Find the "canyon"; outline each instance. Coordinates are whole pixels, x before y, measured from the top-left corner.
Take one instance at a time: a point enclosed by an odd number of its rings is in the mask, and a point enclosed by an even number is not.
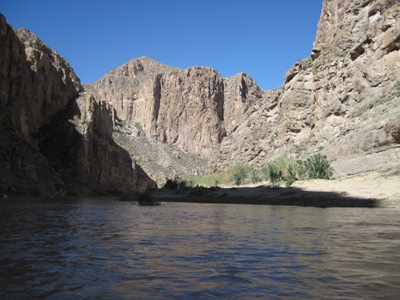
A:
[[[397,174],[400,168],[400,5],[397,0],[324,0],[315,41],[309,57],[299,61],[288,70],[282,86],[274,90],[262,90],[248,74],[241,73],[226,79],[212,68],[199,66],[183,69],[167,66],[147,57],[134,59],[109,72],[96,82],[83,86],[68,62],[27,29],[14,30],[6,21],[4,16],[0,16],[0,110],[0,195],[26,195],[37,196],[114,194],[141,192],[164,184],[166,180],[206,174],[238,164],[261,165],[283,155],[292,155],[302,160],[315,153],[326,155],[339,177],[379,171],[384,174]]]

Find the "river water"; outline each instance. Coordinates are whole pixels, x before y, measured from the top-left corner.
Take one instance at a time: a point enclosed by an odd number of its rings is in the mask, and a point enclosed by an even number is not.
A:
[[[0,201],[0,299],[30,299],[34,298],[67,299],[260,299],[400,299],[400,209],[325,208],[216,204],[169,203],[154,207],[145,207],[109,199],[39,200],[15,200],[8,199]]]

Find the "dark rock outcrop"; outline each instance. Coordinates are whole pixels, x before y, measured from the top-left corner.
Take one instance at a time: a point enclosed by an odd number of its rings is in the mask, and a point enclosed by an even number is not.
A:
[[[153,181],[148,178],[141,168],[133,163],[128,153],[116,144],[112,138],[114,110],[106,104],[96,102],[93,98],[79,95],[83,90],[78,78],[65,60],[26,29],[16,31],[7,24],[4,17],[0,15],[0,140],[0,194],[14,194],[39,196],[71,194],[75,195],[102,194],[113,192],[134,192],[143,190],[153,185]]]

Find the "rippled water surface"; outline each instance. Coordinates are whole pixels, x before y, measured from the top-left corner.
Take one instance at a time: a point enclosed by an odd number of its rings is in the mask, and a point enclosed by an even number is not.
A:
[[[156,207],[144,207],[108,199],[42,200],[6,200],[0,201],[0,299],[38,298],[69,299],[92,298],[125,299],[256,299],[400,299],[400,210],[393,209],[317,208],[242,205],[169,203]]]

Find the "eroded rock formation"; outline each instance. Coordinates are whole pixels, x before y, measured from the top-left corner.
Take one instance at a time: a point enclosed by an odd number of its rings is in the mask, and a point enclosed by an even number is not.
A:
[[[113,122],[113,109],[106,103],[96,102],[93,98],[79,95],[83,90],[79,80],[67,62],[26,29],[16,31],[7,24],[4,17],[0,15],[0,107],[1,111],[0,118],[0,195],[7,194],[46,196],[69,194],[77,195],[100,194],[115,192],[131,192],[143,190],[152,185],[153,181],[137,166],[133,163],[128,153],[112,140]]]
[[[86,92],[92,94],[96,99],[109,103],[114,107],[121,122],[117,122],[114,136],[120,145],[129,151],[132,157],[150,174],[161,184],[168,178],[180,177],[200,174],[210,170],[210,162],[216,160],[220,157],[220,148],[223,141],[239,124],[239,120],[252,104],[260,100],[265,95],[265,91],[261,90],[251,78],[244,73],[240,73],[230,78],[222,78],[214,69],[207,67],[193,67],[186,69],[180,69],[166,66],[146,57],[141,57],[133,60],[110,72],[98,81],[85,87]],[[149,152],[154,154],[149,158]]]
[[[169,144],[185,152],[208,158],[217,157],[219,146],[223,139],[237,124],[237,120],[247,109],[250,103],[262,98],[263,92],[247,74],[242,73],[228,79],[222,78],[214,69],[207,67],[193,67],[183,70],[163,65],[147,57],[143,57],[131,61],[112,71],[95,83],[85,86],[85,90],[93,94],[97,99],[110,103],[115,109],[119,117],[132,126],[136,125],[140,126],[145,136],[149,139]]]
[[[367,171],[399,168],[400,159],[399,144],[396,137],[399,129],[400,103],[400,53],[399,49],[400,27],[400,6],[398,1],[382,0],[352,1],[348,0],[334,1],[323,1],[323,6],[316,39],[310,57],[298,62],[286,73],[284,85],[277,90],[268,92],[264,99],[255,103],[249,114],[244,114],[237,129],[224,142],[225,148],[231,150],[222,157],[240,158],[236,161],[260,161],[286,153],[295,153],[299,156],[306,156],[315,151],[321,151],[329,157],[339,174],[353,174]]]

